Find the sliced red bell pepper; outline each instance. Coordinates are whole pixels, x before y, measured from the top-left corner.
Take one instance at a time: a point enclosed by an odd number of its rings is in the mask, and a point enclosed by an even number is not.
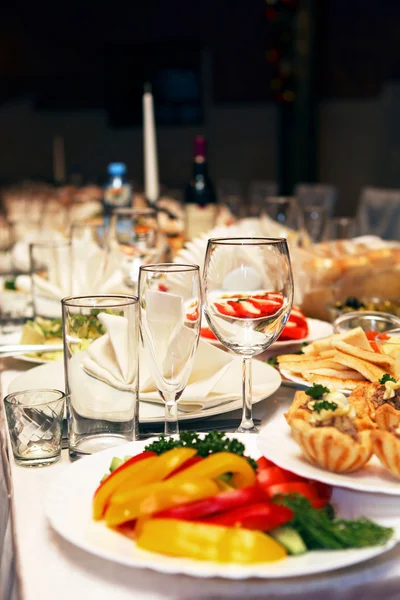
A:
[[[306,480],[300,476],[296,475],[277,466],[272,467],[258,470],[257,473],[257,481],[264,489],[268,489],[272,485],[291,482],[300,481],[306,482]]]
[[[265,469],[267,468],[276,466],[275,463],[274,463],[265,457],[263,456],[262,456],[258,459],[257,460],[258,470]]]
[[[298,494],[302,495],[308,499],[314,508],[322,508],[328,501],[328,499],[320,497],[316,488],[311,482],[286,482],[288,483],[275,484],[264,490],[271,499],[278,495],[290,494],[288,495]]]
[[[155,517],[170,518],[189,520],[199,519],[211,515],[247,505],[257,503],[267,499],[265,493],[258,485],[236,489],[218,494],[214,496],[167,509],[158,513]]]
[[[249,505],[230,510],[202,520],[204,522],[221,525],[229,527],[236,527],[253,530],[266,531],[282,526],[292,520],[293,516],[293,512],[285,506],[268,502],[264,502]]]
[[[220,314],[231,317],[237,317],[236,311],[235,311],[233,307],[226,303],[220,303],[214,302],[214,306]]]

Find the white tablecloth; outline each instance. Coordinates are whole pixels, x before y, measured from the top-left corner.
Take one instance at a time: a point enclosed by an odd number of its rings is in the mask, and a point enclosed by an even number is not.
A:
[[[0,468],[0,600],[9,600],[12,596],[27,600],[89,600],[126,600],[130,599],[151,600],[185,600],[247,598],[289,599],[326,600],[374,600],[380,597],[390,600],[400,599],[400,546],[372,561],[333,573],[316,576],[283,580],[253,580],[237,582],[216,579],[200,580],[184,576],[169,576],[143,569],[132,569],[100,559],[73,546],[60,537],[50,528],[44,513],[43,501],[47,484],[59,473],[69,465],[68,453],[64,450],[61,463],[44,469],[28,469],[17,466],[11,458],[10,465],[12,483],[11,506],[14,519],[13,536],[15,543],[18,576],[20,584],[16,590],[12,567],[12,549],[7,508],[6,475]],[[267,422],[278,406],[292,396],[293,390],[282,387],[274,397],[255,406],[255,414]],[[27,366],[19,360],[4,361],[1,381],[4,395],[12,378]],[[13,593],[9,581],[14,582]]]

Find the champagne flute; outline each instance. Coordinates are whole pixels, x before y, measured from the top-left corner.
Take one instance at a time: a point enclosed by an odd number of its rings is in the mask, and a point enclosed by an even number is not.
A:
[[[265,351],[280,335],[289,317],[293,300],[293,278],[287,242],[284,238],[222,238],[208,240],[204,271],[204,310],[209,326],[221,343],[229,349],[243,357],[242,366],[242,383],[243,409],[242,420],[237,432],[257,432],[252,416],[251,358]]]
[[[124,208],[114,210],[112,214],[109,236],[109,261],[118,264],[123,273],[125,285],[133,289],[137,288],[140,265],[155,263],[160,255],[159,230],[156,211],[152,209],[138,209]]]
[[[152,377],[159,393],[165,404],[165,435],[178,434],[177,404],[187,384],[192,369],[199,338],[201,322],[201,283],[198,265],[160,263],[160,264],[141,266],[139,276],[140,333],[144,351],[144,357],[149,366]]]

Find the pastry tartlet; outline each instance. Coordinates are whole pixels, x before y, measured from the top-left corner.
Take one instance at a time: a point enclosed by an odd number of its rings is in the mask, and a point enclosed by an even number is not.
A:
[[[385,468],[389,470],[394,476],[400,478],[400,429],[398,428],[387,431],[381,429],[377,429],[371,433],[371,438],[373,451]]]
[[[350,473],[363,467],[368,461],[372,454],[372,445],[370,435],[370,430],[358,430],[356,422],[356,410],[343,395],[336,393],[335,401],[322,398],[307,403],[311,414],[307,420],[293,416],[289,422],[294,439],[300,446],[306,458],[311,462],[331,471],[341,473]],[[325,398],[334,396],[332,394],[324,394]]]
[[[357,411],[361,410],[363,406],[366,407],[365,412],[378,428],[386,430],[391,430],[400,426],[400,380],[396,381],[391,379],[383,383],[372,383],[365,386],[361,386],[352,393],[349,399],[356,407]]]

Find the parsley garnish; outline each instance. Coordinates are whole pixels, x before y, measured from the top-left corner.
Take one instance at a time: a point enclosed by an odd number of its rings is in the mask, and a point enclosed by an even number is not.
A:
[[[305,390],[306,394],[312,398],[316,400],[321,398],[325,393],[329,393],[330,391],[328,388],[320,384],[315,384],[314,382],[313,386]]]
[[[267,359],[266,363],[271,366],[274,367],[276,367],[278,365],[277,356],[273,356],[268,359]]]
[[[184,431],[179,434],[179,439],[169,438],[166,439],[164,435],[159,436],[159,439],[147,445],[144,450],[152,451],[159,455],[167,451],[177,447],[190,447],[196,449],[198,455],[204,457],[217,452],[229,452],[244,456],[245,446],[236,439],[225,438],[226,434],[222,432],[212,431],[208,433],[205,437],[201,438],[198,433]],[[255,460],[249,457],[246,457],[252,467],[257,470],[257,464]]]
[[[335,411],[338,405],[334,402],[332,402],[324,400],[319,400],[314,403],[312,410],[317,412],[319,413],[323,410],[328,410]]]
[[[385,544],[392,536],[394,532],[392,528],[386,528],[364,518],[352,520],[335,519],[333,511],[326,507],[322,510],[313,508],[308,499],[299,495],[284,495],[275,497],[274,501],[291,509],[294,513],[294,517],[290,524],[301,536],[309,550],[359,548]]]
[[[384,384],[388,381],[396,382],[396,379],[391,376],[391,375],[387,373],[382,376],[382,377],[379,381],[379,383]]]

